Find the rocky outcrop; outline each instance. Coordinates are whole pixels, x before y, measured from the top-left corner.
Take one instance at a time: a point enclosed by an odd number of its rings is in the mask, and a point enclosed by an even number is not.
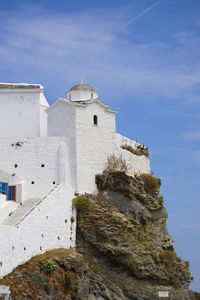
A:
[[[0,281],[0,284],[11,285],[12,300],[32,299],[37,300],[122,300],[130,299],[137,300],[154,300],[159,299],[159,292],[168,292],[169,297],[164,299],[185,300],[195,300],[200,299],[200,294],[187,290],[192,277],[189,271],[189,263],[180,259],[174,251],[173,242],[167,230],[166,225],[167,214],[162,197],[159,193],[160,181],[151,175],[131,177],[122,172],[108,173],[95,176],[98,189],[97,195],[86,195],[75,204],[78,209],[77,220],[77,250],[60,249],[49,251],[42,255],[34,257],[27,263],[18,267],[10,274]]]
[[[1,285],[10,285],[12,300],[26,300],[30,299],[35,300],[76,300],[80,299],[84,300],[88,299],[113,299],[110,292],[106,287],[101,276],[98,273],[98,268],[91,259],[83,257],[82,255],[74,250],[56,249],[34,257],[26,263],[18,267],[10,274],[5,277],[0,282]]]
[[[169,291],[171,299],[189,299],[188,286],[192,279],[189,269],[189,263],[180,259],[176,254],[173,247],[173,242],[167,230],[166,225],[167,214],[162,197],[159,193],[159,189],[149,187],[141,176],[133,177],[128,176],[123,172],[118,172],[114,173],[107,173],[96,176],[96,182],[99,192],[96,196],[89,196],[92,200],[90,209],[83,213],[78,213],[78,238],[77,242],[78,250],[84,253],[88,251],[100,268],[106,270],[103,275],[108,274],[105,280],[111,280],[114,285],[119,287],[120,292],[118,295],[119,299],[158,299],[158,290],[165,290]],[[155,181],[155,176],[151,178]],[[160,182],[158,179],[158,187]]]

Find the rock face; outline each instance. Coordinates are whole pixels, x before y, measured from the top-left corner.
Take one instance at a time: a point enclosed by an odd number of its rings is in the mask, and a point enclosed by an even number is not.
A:
[[[27,263],[18,267],[10,274],[0,281],[0,284],[10,285],[13,300],[31,299],[38,300],[123,300],[129,299],[138,300],[154,300],[159,299],[159,292],[167,292],[169,297],[163,299],[186,300],[195,300],[200,299],[200,294],[187,290],[192,277],[189,271],[189,264],[177,257],[173,247],[173,242],[167,231],[166,224],[167,214],[162,197],[159,193],[160,181],[154,177],[131,177],[122,172],[108,173],[96,176],[96,182],[99,192],[95,195],[84,195],[88,198],[89,206],[84,205],[84,209],[78,209],[77,224],[77,250],[60,249],[49,251],[42,255],[34,257]]]
[[[78,250],[85,253],[86,249],[95,260],[100,269],[105,269],[104,273],[105,281],[111,281],[114,286],[119,288],[119,292],[116,294],[117,299],[158,299],[158,291],[169,291],[170,299],[190,299],[187,288],[192,279],[189,269],[189,263],[178,258],[173,247],[173,242],[167,231],[166,224],[167,214],[162,197],[159,193],[159,190],[150,185],[140,176],[134,178],[129,176],[122,172],[116,172],[96,176],[96,182],[99,192],[97,196],[93,196],[91,208],[87,212],[78,214],[78,240],[77,242]],[[155,181],[155,176],[151,178]],[[160,183],[158,180],[158,187]]]

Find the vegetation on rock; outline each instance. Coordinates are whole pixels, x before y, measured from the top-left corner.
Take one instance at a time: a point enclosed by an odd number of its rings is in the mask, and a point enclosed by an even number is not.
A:
[[[109,156],[108,156],[106,165],[105,170],[105,171],[113,173],[118,172],[126,172],[128,170],[128,166],[127,166],[125,158],[124,160],[121,154],[119,157],[117,157],[113,154]]]
[[[49,277],[50,276],[51,276],[55,270],[55,267],[52,263],[52,262],[44,260],[40,260],[39,262],[41,269],[43,269]]]
[[[160,180],[154,176],[150,174],[144,173],[143,173],[139,175],[140,179],[141,177],[144,183],[144,188],[147,194],[148,193],[152,194],[158,192],[160,187]]]
[[[138,156],[145,155],[147,157],[149,157],[148,147],[146,147],[143,145],[137,145],[136,148],[134,148],[130,145],[124,144],[126,145],[122,145],[121,148],[130,152]]]
[[[82,195],[78,195],[80,196],[76,196],[72,201],[73,201],[73,206],[79,211],[83,211],[88,209],[91,203],[89,199],[86,197]]]

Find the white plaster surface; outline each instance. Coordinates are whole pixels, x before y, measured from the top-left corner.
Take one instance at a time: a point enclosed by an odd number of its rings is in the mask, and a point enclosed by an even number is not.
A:
[[[29,89],[23,88],[24,89],[17,88],[13,89],[7,88],[0,88],[0,108],[1,112],[0,125],[1,130],[0,137],[12,137],[16,136],[27,137],[25,136],[33,137],[45,135],[45,130],[47,133],[46,122],[46,116],[43,112],[44,109],[42,107],[48,107],[48,104],[43,94],[43,89],[40,85],[40,88]],[[42,104],[40,112],[40,103]]]
[[[6,195],[2,194],[0,194],[0,208],[2,205],[6,200]]]
[[[137,156],[121,148],[121,145],[128,144],[134,146],[135,148],[136,142],[121,135],[116,133],[115,122],[115,112],[108,109],[98,101],[90,101],[83,105],[78,104],[61,99],[53,106],[48,111],[48,135],[53,136],[66,136],[69,144],[67,157],[70,157],[71,182],[78,192],[96,192],[95,175],[104,171],[108,156],[114,154],[119,157],[121,154],[126,161],[128,166],[128,173],[133,176],[136,173],[149,173],[150,171],[149,159],[144,156]],[[98,124],[94,126],[93,118],[95,114],[98,118]]]
[[[33,210],[17,226],[0,225],[0,262],[3,264],[0,267],[0,277],[2,277],[9,273],[18,265],[29,260],[32,256],[43,253],[48,250],[59,248],[69,248],[75,246],[75,231],[76,223],[71,224],[72,208],[72,204],[73,192],[70,186],[64,185],[59,185]]]
[[[118,146],[126,145],[130,145],[131,146],[135,149],[137,145],[139,145],[141,144],[137,142],[118,133],[116,133],[116,142]]]
[[[66,93],[66,95],[67,99],[72,101],[89,100],[98,98],[98,95],[96,91],[84,90],[73,90]]]
[[[47,136],[47,115],[46,111],[47,107],[45,106],[41,106],[40,104],[40,136]]]
[[[76,106],[76,140],[77,162],[77,190],[80,192],[91,192],[96,191],[95,176],[97,173],[102,172],[105,167],[107,156],[115,151],[115,113],[107,112],[103,106],[97,102],[93,102],[83,107]],[[98,124],[94,126],[93,119],[93,115],[97,115],[98,119]]]
[[[64,167],[65,163],[70,161],[67,156],[60,158],[60,146],[61,142],[66,147],[70,147],[67,143],[67,139],[63,137],[43,137],[39,138],[0,138],[0,169],[5,170],[10,174],[15,174],[26,182],[23,193],[23,199],[28,198],[42,198],[54,185],[60,183],[60,167]],[[71,178],[70,167],[68,167],[65,174],[69,179]],[[20,142],[20,146],[16,146],[16,142]]]
[[[121,155],[126,160],[128,167],[128,173],[133,176],[136,173],[149,173],[150,171],[149,159],[143,155],[144,156],[137,156],[121,148],[120,138],[127,139],[119,134],[116,138],[115,117],[115,113],[108,111],[97,102],[93,102],[85,107],[76,106],[76,135],[77,167],[77,190],[80,192],[92,192],[96,191],[95,179],[95,175],[102,172],[105,168],[108,156],[114,154],[117,158]],[[93,125],[93,116],[98,115],[98,125]],[[136,142],[129,139],[126,140],[134,146]]]
[[[6,218],[14,211],[16,210],[19,205],[19,204],[13,201],[3,201],[5,202],[1,203],[0,210],[0,223]]]
[[[75,105],[71,104],[66,101],[62,100],[56,105],[48,112],[48,136],[51,137],[55,136],[66,137],[66,142],[68,146],[66,152],[67,150],[68,161],[65,162],[68,164],[68,172],[70,172],[69,178],[71,178],[71,182],[72,186],[76,187],[76,174],[77,170],[76,161],[76,134],[75,111]]]

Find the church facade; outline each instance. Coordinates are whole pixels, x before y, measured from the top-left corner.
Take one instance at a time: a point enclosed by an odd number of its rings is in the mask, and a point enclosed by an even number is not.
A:
[[[76,223],[70,221],[76,214],[72,207],[72,201],[75,192],[82,193],[87,192],[91,193],[96,192],[95,175],[104,170],[109,155],[121,156],[125,159],[128,166],[128,173],[134,176],[135,173],[150,173],[149,158],[143,155],[138,156],[120,147],[124,145],[130,145],[133,149],[137,146],[136,142],[116,133],[116,111],[111,109],[99,99],[98,94],[91,86],[81,82],[70,89],[66,94],[66,98],[59,98],[50,107],[43,93],[43,87],[38,84],[18,84],[0,83],[0,107],[2,114],[0,121],[0,216],[0,238],[2,242],[0,246],[0,277],[14,270],[13,268],[35,255],[54,248],[69,248],[75,246],[75,231]]]

